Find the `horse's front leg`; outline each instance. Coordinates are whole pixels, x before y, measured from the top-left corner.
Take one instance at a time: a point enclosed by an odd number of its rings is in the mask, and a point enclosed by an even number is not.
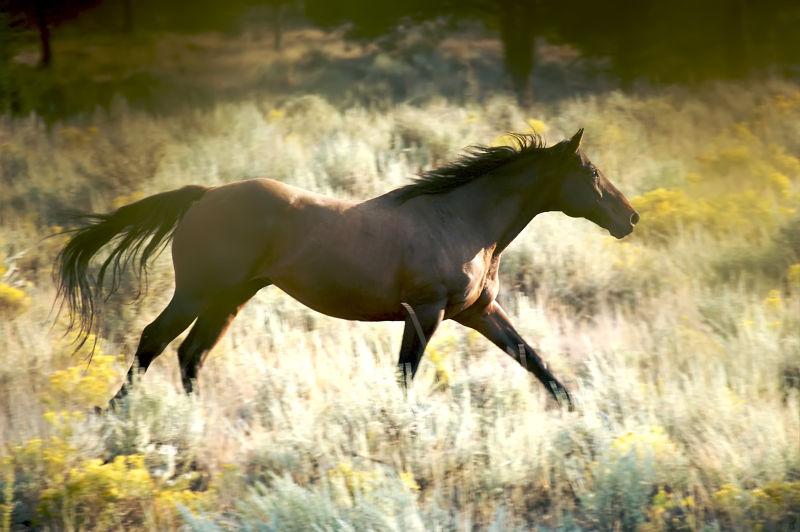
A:
[[[428,342],[442,321],[444,314],[444,302],[440,303],[412,306],[407,303],[402,303],[406,314],[405,325],[398,363],[403,386],[407,387],[410,381],[414,378]]]
[[[473,314],[472,313],[452,318],[460,323],[477,331],[495,344],[516,360],[526,369],[537,377],[557,402],[565,401],[570,410],[574,409],[570,395],[564,386],[555,378],[539,355],[519,334],[512,325],[508,317],[500,305],[495,300],[481,312]]]

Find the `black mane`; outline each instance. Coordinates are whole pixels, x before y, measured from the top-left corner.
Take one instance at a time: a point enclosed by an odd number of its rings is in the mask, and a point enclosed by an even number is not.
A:
[[[411,183],[395,190],[397,200],[403,202],[420,195],[444,193],[461,186],[497,169],[506,164],[528,154],[546,151],[547,147],[543,139],[537,133],[509,133],[513,140],[513,146],[471,146],[466,149],[466,153],[454,161],[443,166],[422,173]]]

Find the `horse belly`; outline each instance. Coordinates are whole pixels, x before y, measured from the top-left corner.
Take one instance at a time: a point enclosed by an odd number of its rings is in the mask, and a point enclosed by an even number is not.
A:
[[[269,279],[271,283],[310,308],[331,316],[352,320],[375,321],[402,319],[402,307],[399,300],[399,278],[401,251],[397,243],[402,240],[402,234],[390,214],[380,206],[360,204],[355,207],[306,203],[286,211],[266,237],[268,251],[264,256],[258,271],[260,276]]]
[[[365,321],[377,321],[402,319],[402,308],[399,301],[398,274],[398,261],[389,243],[357,243],[352,241],[340,242],[332,239],[315,239],[295,252],[265,268],[264,274],[279,288],[308,307],[325,314],[340,318]]]
[[[392,287],[385,283],[377,283],[375,279],[354,276],[347,279],[318,273],[307,275],[293,275],[272,279],[274,285],[307,307],[327,315],[343,319],[365,321],[378,321],[402,319],[402,308],[394,295]]]

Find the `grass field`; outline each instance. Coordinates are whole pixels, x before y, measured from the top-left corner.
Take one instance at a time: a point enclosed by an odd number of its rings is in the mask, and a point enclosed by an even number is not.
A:
[[[0,120],[0,531],[28,528],[70,529],[431,530],[493,529],[714,530],[787,530],[800,528],[800,146],[800,88],[776,81],[584,96],[522,110],[506,95],[456,103],[443,98],[393,106],[335,105],[316,95],[276,99],[249,97],[160,116],[139,111],[119,101],[108,109],[49,124],[34,116]],[[640,210],[641,222],[633,236],[618,242],[588,222],[553,213],[536,218],[504,256],[501,299],[520,329],[572,391],[581,408],[570,414],[549,402],[542,387],[505,354],[456,324],[446,323],[435,336],[407,399],[395,385],[395,366],[402,325],[348,323],[312,313],[273,288],[263,291],[246,307],[201,371],[198,396],[181,395],[174,342],[141,381],[125,409],[100,416],[88,413],[117,390],[141,330],[168,300],[173,285],[168,253],[160,258],[150,278],[147,297],[130,306],[137,285],[132,277],[107,304],[92,363],[71,353],[60,316],[53,328],[51,266],[64,238],[40,239],[59,230],[63,208],[106,211],[144,196],[190,183],[213,185],[262,175],[341,197],[368,197],[400,185],[416,172],[447,161],[468,143],[505,143],[504,131],[535,129],[554,143],[578,129],[585,126],[584,149]]]

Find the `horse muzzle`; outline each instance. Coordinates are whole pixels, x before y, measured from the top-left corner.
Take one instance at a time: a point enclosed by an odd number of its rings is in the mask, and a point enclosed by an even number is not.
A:
[[[626,220],[613,220],[608,229],[607,229],[611,235],[618,239],[622,239],[632,233],[636,225],[639,221],[640,217],[636,211],[632,211]]]

